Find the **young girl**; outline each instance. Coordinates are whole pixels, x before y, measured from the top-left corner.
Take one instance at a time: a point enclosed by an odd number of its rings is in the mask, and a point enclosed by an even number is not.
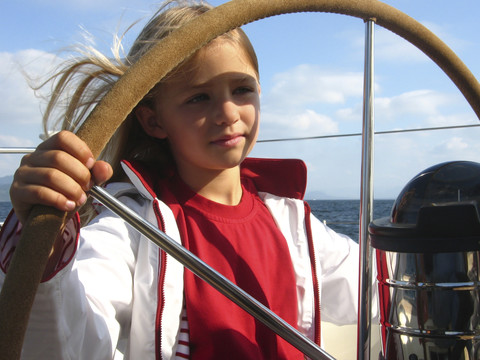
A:
[[[86,192],[93,184],[108,181],[106,188],[123,202],[172,237],[313,340],[320,344],[320,319],[340,324],[356,322],[357,296],[358,248],[353,241],[330,230],[311,215],[308,206],[302,200],[306,185],[306,169],[301,161],[246,158],[257,140],[259,124],[260,90],[257,60],[253,49],[243,30],[237,29],[217,38],[175,69],[140,102],[111,140],[100,161],[95,161],[86,145],[70,131],[61,131],[41,144],[33,154],[24,157],[12,183],[11,198],[14,210],[2,230],[0,241],[0,286],[18,240],[18,231],[34,204],[45,204],[69,212],[86,202]],[[47,359],[111,359],[121,353],[132,359],[302,359],[304,355],[194,275],[110,212],[97,204],[98,215],[80,230],[78,215],[74,216],[55,246],[38,291],[25,340],[23,356]],[[76,129],[92,107],[108,90],[112,83],[154,43],[182,24],[210,9],[206,4],[166,4],[144,28],[123,63],[118,56],[115,63],[91,56],[67,65],[55,78],[57,83],[45,115],[46,124],[53,119],[54,110],[71,83],[79,85],[62,117],[64,130]]]

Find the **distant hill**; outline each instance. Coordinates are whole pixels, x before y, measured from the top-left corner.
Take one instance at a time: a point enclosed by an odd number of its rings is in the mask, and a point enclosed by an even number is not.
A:
[[[340,196],[336,195],[330,195],[322,191],[318,191],[312,190],[314,191],[308,191],[305,195],[305,200],[334,200],[351,199],[349,198],[344,198]]]
[[[13,174],[8,176],[0,177],[0,201],[10,201],[9,195],[9,191],[10,185],[13,179]],[[305,195],[305,199],[310,200],[323,200],[342,199],[342,197],[329,195],[321,191],[310,191]]]
[[[0,177],[0,185],[4,185],[6,184],[10,185],[13,179],[13,175],[7,175],[9,176]]]
[[[9,175],[9,176],[0,177],[0,201],[8,201],[10,200],[9,195],[9,191],[10,185],[13,179],[13,175]]]

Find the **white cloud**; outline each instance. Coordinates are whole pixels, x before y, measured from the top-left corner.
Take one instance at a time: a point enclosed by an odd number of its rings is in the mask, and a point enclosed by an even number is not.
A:
[[[375,53],[376,59],[383,61],[387,60],[397,62],[426,62],[431,61],[422,51],[403,38],[390,31],[380,27],[375,33]]]
[[[376,27],[375,36],[375,58],[381,61],[388,60],[394,62],[405,62],[409,63],[430,62],[430,58],[414,45],[400,36],[382,27]],[[452,33],[451,26],[441,25],[432,21],[424,21],[416,19],[418,21],[435,35],[448,46],[456,51],[463,49],[469,45],[469,41],[459,38]],[[356,42],[360,43],[360,39]]]
[[[374,35],[375,40],[374,43],[375,61],[383,62],[387,61],[392,62],[402,62],[415,63],[432,61],[420,50],[402,37],[385,28],[376,25]],[[365,41],[365,36],[358,32],[351,35],[350,40],[353,47],[356,51],[364,51]]]
[[[36,80],[45,75],[46,69],[51,69],[57,58],[54,55],[37,50],[22,50],[16,53],[0,53],[0,97],[3,103],[0,109],[0,122],[3,134],[8,134],[8,129],[13,126],[17,127],[20,125],[25,126],[34,124],[39,125],[41,120],[40,107],[40,100],[35,95],[22,71],[24,71],[31,79]],[[25,132],[25,127],[21,130]]]
[[[23,154],[0,154],[0,177],[13,174],[18,167],[23,156]],[[19,137],[7,135],[0,134],[0,147],[7,147],[5,148],[14,147],[21,147],[23,148],[28,147],[32,147],[36,145],[31,140]]]
[[[437,119],[442,113],[442,109],[454,104],[457,98],[432,90],[414,90],[391,97],[377,97],[375,101],[375,109],[377,116],[383,120],[391,121],[405,118],[410,116],[412,120],[417,120],[421,118],[431,123],[432,118]]]
[[[469,160],[479,162],[479,158],[480,146],[475,139],[478,138],[478,130],[466,130],[462,132],[456,132],[452,135],[447,135],[439,140],[436,145],[432,147],[432,152],[428,155],[433,156],[440,154],[448,160]],[[470,134],[470,132],[474,132],[474,134]]]
[[[304,113],[299,114],[294,117],[294,126],[300,130],[314,130],[318,129],[324,132],[333,133],[338,133],[338,128],[336,123],[332,121],[329,117],[316,113],[312,110],[307,109]]]
[[[461,151],[467,148],[468,148],[468,144],[465,142],[464,142],[462,138],[458,137],[453,137],[446,143],[446,147],[448,150],[457,151]]]
[[[1,135],[0,133],[0,147],[31,147],[35,145],[33,142],[27,139],[21,138],[15,136],[5,135]]]
[[[341,104],[346,102],[347,98],[352,97],[361,97],[363,92],[363,74],[350,72],[337,72],[325,69],[316,65],[302,64],[284,72],[276,74],[273,79],[274,84],[272,85],[271,90],[265,97],[266,107],[275,99],[275,106],[287,107],[300,106],[317,103],[336,104]]]
[[[348,107],[339,109],[335,112],[335,117],[340,120],[343,121],[345,120],[350,122],[357,121],[361,121],[362,120],[363,112],[363,104],[360,102],[359,102],[352,107]],[[362,124],[359,122],[358,124],[359,128]]]
[[[278,138],[299,137],[304,137],[317,135],[334,134],[338,133],[338,125],[329,117],[311,110],[307,109],[298,112],[284,113],[280,113],[262,112],[261,129],[261,138],[264,139]]]
[[[39,50],[28,49],[14,53],[0,52],[0,124],[1,128],[0,141],[0,147],[34,147],[40,142],[39,135],[42,131],[41,120],[41,101],[35,96],[34,91],[30,88],[22,70],[26,72],[31,79],[37,79],[46,74],[58,60],[56,56]],[[0,159],[0,176],[12,174],[18,166],[22,155],[9,155],[1,154]]]

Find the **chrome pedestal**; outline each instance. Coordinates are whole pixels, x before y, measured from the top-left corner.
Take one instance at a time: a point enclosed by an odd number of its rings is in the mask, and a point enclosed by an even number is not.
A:
[[[462,359],[475,360],[480,358],[479,348],[480,344],[479,303],[480,299],[479,276],[479,255],[477,251],[464,252],[419,254],[415,253],[399,253],[379,250],[377,254],[379,262],[378,275],[379,290],[383,297],[381,320],[384,343],[384,358],[390,360],[443,360]]]

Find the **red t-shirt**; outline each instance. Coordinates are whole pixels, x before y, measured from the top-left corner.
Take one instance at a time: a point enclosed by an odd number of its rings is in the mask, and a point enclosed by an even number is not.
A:
[[[276,225],[269,211],[259,197],[251,180],[242,179],[243,196],[238,206],[228,206],[213,202],[193,192],[183,183],[176,178],[172,189],[179,206],[177,219],[184,246],[208,264],[295,327],[297,323],[297,304],[295,276],[286,240]],[[304,359],[303,354],[205,282],[186,269],[185,276],[185,287],[186,307],[189,326],[190,350],[190,359]]]

